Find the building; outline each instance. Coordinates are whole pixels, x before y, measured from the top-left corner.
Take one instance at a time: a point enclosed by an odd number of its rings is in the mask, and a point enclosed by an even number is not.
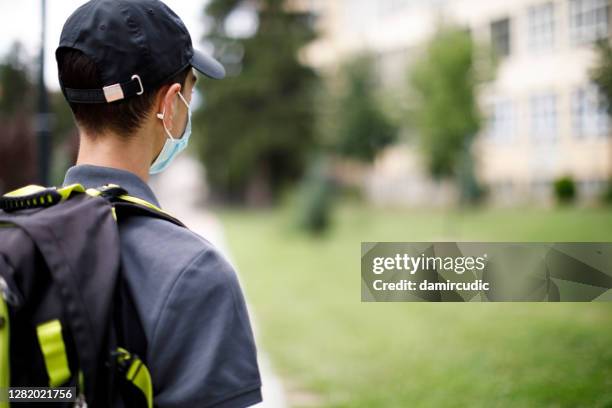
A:
[[[485,128],[477,138],[474,147],[478,178],[489,187],[492,200],[503,203],[540,202],[550,200],[553,180],[568,174],[576,180],[579,194],[586,200],[595,198],[602,192],[612,175],[612,140],[609,120],[596,88],[589,80],[589,71],[595,62],[594,41],[610,36],[610,0],[458,0],[448,1],[404,0],[313,0],[312,5],[320,17],[321,38],[308,49],[306,54],[309,61],[323,70],[334,70],[340,60],[360,51],[368,50],[378,55],[380,83],[391,90],[407,88],[406,76],[411,63],[419,54],[441,20],[459,24],[469,29],[477,42],[491,45],[501,57],[495,79],[483,85],[479,93],[481,108],[487,119]],[[411,160],[412,155],[390,154],[392,160]],[[393,201],[397,201],[397,190],[390,186],[388,191],[394,191]],[[378,183],[384,183],[385,175],[377,174]],[[378,164],[379,168],[403,168]],[[386,189],[376,186],[377,195]],[[413,203],[412,199],[402,201]]]

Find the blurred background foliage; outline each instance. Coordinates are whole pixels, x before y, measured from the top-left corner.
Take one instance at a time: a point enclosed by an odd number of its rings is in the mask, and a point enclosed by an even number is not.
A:
[[[35,60],[31,60],[24,52],[19,42],[15,42],[7,54],[0,61],[0,120],[3,125],[0,129],[0,190],[5,192],[27,184],[37,183],[37,166],[36,132],[38,124],[38,118],[36,114],[36,105],[37,91],[34,78],[37,73],[31,67],[37,67]],[[75,162],[78,145],[78,136],[70,109],[60,92],[50,92],[51,126],[53,137],[51,180],[53,185],[61,184],[65,172],[68,166]]]
[[[441,25],[429,43],[421,60],[416,63],[411,74],[411,83],[418,98],[413,115],[419,137],[419,141],[425,155],[429,172],[434,179],[449,178],[458,183],[462,203],[474,203],[481,197],[483,190],[478,184],[475,174],[471,147],[473,140],[482,127],[482,119],[477,100],[476,90],[478,74],[476,70],[475,58],[477,54],[476,46],[469,32],[458,27]]]
[[[340,156],[368,163],[373,162],[377,155],[386,147],[397,141],[398,127],[386,115],[377,99],[374,67],[375,61],[372,55],[364,54],[352,58],[341,69],[341,75],[344,81],[344,89],[337,97],[337,104],[334,117],[337,122],[336,135],[336,153]]]
[[[222,85],[209,87],[203,80],[201,85],[206,106],[195,114],[195,125],[206,135],[197,146],[199,155],[206,164],[209,180],[215,197],[222,200],[253,205],[269,205],[277,199],[283,187],[300,178],[304,172],[308,155],[312,152],[315,142],[315,112],[313,100],[319,79],[317,74],[298,60],[298,51],[315,37],[309,14],[287,10],[279,0],[265,0],[258,11],[258,30],[251,37],[240,40],[227,36],[224,23],[230,13],[242,6],[241,2],[228,2],[224,0],[212,0],[205,9],[212,20],[211,28],[206,37],[214,46],[220,60],[227,68],[229,75]]]
[[[474,45],[470,33],[455,27],[441,27],[428,44],[424,57],[417,63],[412,74],[412,84],[419,97],[414,115],[426,156],[429,170],[433,177],[448,177],[456,174],[459,158],[481,127],[481,120],[476,101],[474,66]]]

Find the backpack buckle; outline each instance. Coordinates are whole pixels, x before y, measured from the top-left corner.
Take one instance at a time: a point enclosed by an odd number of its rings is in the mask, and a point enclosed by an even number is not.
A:
[[[100,193],[101,196],[107,198],[115,198],[119,196],[127,194],[127,190],[126,190],[120,186],[115,184],[109,184],[99,187],[96,188]]]
[[[111,361],[115,362],[119,372],[124,373],[129,369],[133,362],[137,357],[137,356],[120,347],[115,350],[111,350],[110,353]]]

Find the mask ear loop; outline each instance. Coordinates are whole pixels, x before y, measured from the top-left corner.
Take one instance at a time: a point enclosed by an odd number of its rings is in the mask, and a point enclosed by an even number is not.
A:
[[[177,138],[173,137],[167,128],[164,121],[165,111],[165,110],[160,113],[157,113],[156,116],[158,119],[162,120],[162,123],[167,134],[172,140],[177,140]],[[188,109],[190,109],[189,104],[183,96],[179,90],[178,94],[181,99]]]
[[[162,124],[165,130],[167,136],[172,140],[178,140],[174,137],[173,137],[169,130],[167,128],[164,121],[165,113],[165,111],[156,114],[156,117],[161,120],[162,120]]]
[[[180,91],[179,90],[178,94],[181,99],[186,106],[188,108],[186,109],[190,109],[189,103],[186,100]]]

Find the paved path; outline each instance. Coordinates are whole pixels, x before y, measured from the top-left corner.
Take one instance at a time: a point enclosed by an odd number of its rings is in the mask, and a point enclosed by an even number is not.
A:
[[[223,227],[218,218],[199,203],[198,199],[206,196],[207,192],[205,183],[204,172],[198,161],[184,154],[178,157],[168,169],[153,178],[150,183],[160,202],[161,206],[181,220],[192,230],[208,240],[223,253],[230,262],[235,265],[225,239]],[[266,353],[259,346],[258,354],[263,386],[262,390],[264,402],[255,406],[262,408],[286,408],[286,402],[281,382],[273,373]],[[250,308],[249,312],[255,333],[257,338],[257,320]]]

